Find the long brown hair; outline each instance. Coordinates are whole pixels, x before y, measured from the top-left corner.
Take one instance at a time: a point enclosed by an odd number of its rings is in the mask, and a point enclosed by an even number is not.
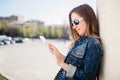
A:
[[[99,26],[97,18],[92,8],[87,4],[83,4],[83,5],[78,6],[71,10],[71,12],[69,14],[69,23],[73,22],[71,20],[71,15],[73,12],[81,16],[81,18],[82,16],[87,25],[87,36],[92,37],[93,37],[99,40],[101,44],[101,40],[99,30]],[[78,34],[72,27],[71,23],[70,25],[70,29],[72,37],[73,43],[72,41],[71,47],[73,47],[76,40],[77,40],[82,36],[78,35]]]

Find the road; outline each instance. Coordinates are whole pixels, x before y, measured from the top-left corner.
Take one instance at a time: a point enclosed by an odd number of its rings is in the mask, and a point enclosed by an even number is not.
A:
[[[43,44],[40,40],[33,40],[28,42],[23,43],[6,45],[0,46],[0,73],[7,77],[8,79],[13,80],[53,80],[55,76],[60,68],[61,67],[58,67],[56,63],[55,56],[51,54],[47,46]],[[51,42],[57,47],[58,47],[59,50],[66,55],[67,51],[66,49],[69,43],[69,42],[64,43],[64,41],[58,40],[48,40]]]

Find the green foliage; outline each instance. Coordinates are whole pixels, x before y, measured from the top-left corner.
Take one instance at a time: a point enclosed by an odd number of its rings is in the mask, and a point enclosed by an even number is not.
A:
[[[6,33],[7,36],[15,37],[20,36],[21,33],[19,27],[9,27]]]
[[[49,33],[48,28],[43,28],[42,33],[42,35],[46,37],[47,39],[49,37]]]
[[[2,27],[2,23],[0,21],[0,31]]]
[[[2,35],[6,34],[6,33],[8,30],[8,26],[6,21],[1,21],[0,24],[0,35]]]
[[[49,37],[51,38],[55,38],[55,28],[50,26],[48,29],[49,29]]]
[[[62,28],[56,28],[55,32],[56,36],[56,37],[61,38],[62,38]]]
[[[5,35],[13,37],[24,37],[37,38],[41,35],[45,36],[46,38],[50,38],[54,39],[57,38],[61,39],[62,38],[66,39],[69,38],[69,34],[67,33],[68,31],[68,29],[64,27],[57,27],[53,26],[47,27],[42,26],[28,25],[24,26],[26,25],[18,24],[13,26],[7,25],[8,24],[4,21],[2,22],[0,22],[0,35],[3,34],[1,35]]]

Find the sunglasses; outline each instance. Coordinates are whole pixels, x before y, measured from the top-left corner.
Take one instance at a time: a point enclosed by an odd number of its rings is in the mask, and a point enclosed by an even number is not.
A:
[[[72,27],[75,25],[79,25],[81,22],[83,18],[75,18],[77,19],[73,19],[75,20],[71,22]]]

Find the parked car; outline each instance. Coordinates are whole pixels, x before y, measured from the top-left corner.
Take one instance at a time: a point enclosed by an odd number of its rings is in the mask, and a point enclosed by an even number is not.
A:
[[[0,45],[4,45],[5,44],[1,41],[0,40]]]
[[[9,37],[5,35],[0,35],[0,43],[1,45],[5,44],[3,45],[12,44],[16,42],[13,40],[12,41],[12,37]]]
[[[11,44],[10,40],[7,39],[4,39],[0,41],[4,43],[4,45],[6,45]]]
[[[11,44],[10,39],[5,35],[0,35],[0,43],[1,41],[4,45]]]
[[[11,39],[16,42],[14,43],[23,43],[23,41],[24,43],[23,38],[20,38],[19,37]]]

